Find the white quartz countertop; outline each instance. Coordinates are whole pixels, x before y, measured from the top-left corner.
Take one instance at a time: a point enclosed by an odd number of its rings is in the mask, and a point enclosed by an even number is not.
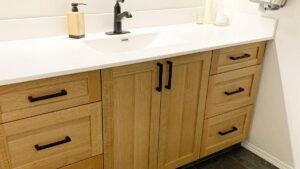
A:
[[[208,51],[221,48],[262,41],[273,40],[276,28],[276,20],[259,17],[252,17],[251,19],[235,21],[230,26],[222,27],[204,24],[197,24],[193,23],[159,27],[145,28],[131,30],[131,34],[112,36],[106,36],[103,32],[94,34],[87,34],[86,38],[78,40],[72,39],[65,37],[56,37],[24,40],[0,42],[0,85],[4,85],[57,76],[119,66],[147,61],[155,60],[198,52]],[[119,38],[131,40],[132,37],[142,36],[149,34],[156,35],[151,43],[146,47],[134,50],[113,52],[108,50],[112,46],[99,45],[97,50],[85,44],[91,41],[100,39]],[[105,51],[103,53],[101,47]]]

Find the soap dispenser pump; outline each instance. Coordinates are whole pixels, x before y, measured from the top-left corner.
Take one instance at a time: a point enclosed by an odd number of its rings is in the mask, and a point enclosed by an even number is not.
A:
[[[85,36],[85,28],[84,13],[80,11],[79,12],[78,6],[81,5],[87,5],[84,3],[73,3],[71,4],[72,8],[72,11],[67,13],[68,29],[69,37],[72,38],[77,39],[84,38]]]

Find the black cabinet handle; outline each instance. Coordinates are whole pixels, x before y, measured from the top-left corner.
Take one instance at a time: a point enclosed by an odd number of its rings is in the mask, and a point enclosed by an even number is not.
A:
[[[66,136],[64,140],[59,141],[45,145],[40,146],[37,144],[34,146],[37,152],[38,151],[39,151],[49,148],[63,144],[71,142],[71,138],[68,136]]]
[[[31,102],[35,102],[44,100],[53,98],[58,97],[65,96],[67,95],[67,91],[63,89],[62,91],[61,89],[61,92],[53,94],[42,96],[38,97],[28,96],[28,100]]]
[[[173,66],[173,62],[169,61],[167,61],[167,63],[169,66],[169,74],[168,83],[165,87],[165,88],[170,90],[172,86],[172,80]]]
[[[163,91],[162,90],[162,86],[163,74],[163,64],[161,63],[157,63],[157,65],[159,68],[159,83],[157,88],[155,89],[159,92]]]
[[[223,136],[236,131],[239,129],[236,127],[232,127],[232,129],[228,131],[224,132],[218,132],[219,135]]]
[[[251,55],[249,54],[244,54],[240,56],[234,56],[236,57],[232,56],[229,58],[232,60],[238,60],[251,57]]]
[[[238,90],[231,92],[229,92],[225,91],[224,94],[228,96],[232,95],[243,92],[244,91],[246,90],[244,88],[240,88]]]

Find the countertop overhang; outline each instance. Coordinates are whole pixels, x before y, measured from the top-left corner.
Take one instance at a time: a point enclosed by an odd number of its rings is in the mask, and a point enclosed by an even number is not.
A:
[[[221,27],[205,24],[198,24],[192,23],[159,27],[145,28],[131,30],[132,35],[137,35],[154,32],[159,33],[160,39],[172,41],[180,40],[179,43],[157,47],[126,52],[111,53],[107,54],[99,52],[83,44],[83,42],[88,40],[106,38],[110,38],[102,32],[93,34],[87,34],[86,38],[80,40],[70,39],[66,37],[56,37],[35,39],[0,42],[0,86],[45,78],[53,77],[70,74],[101,69],[161,59],[183,55],[213,50],[233,46],[263,41],[273,40],[276,29],[277,20],[256,16],[247,19],[236,21],[229,26]],[[131,35],[119,35],[126,37]],[[154,43],[160,43],[159,40]]]

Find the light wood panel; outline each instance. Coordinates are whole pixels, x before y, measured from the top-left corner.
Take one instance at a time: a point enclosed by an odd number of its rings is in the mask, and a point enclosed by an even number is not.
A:
[[[92,157],[90,158],[73,164],[60,168],[63,169],[103,169],[103,155],[98,155],[94,157]]]
[[[2,86],[0,88],[0,124],[6,122],[38,115],[59,110],[93,102],[99,101],[101,100],[100,75],[100,71],[91,71],[93,72],[81,73],[77,74],[58,77],[39,80],[12,85]],[[30,102],[28,97],[31,96],[35,98],[39,97],[54,94],[59,93],[63,90],[67,91],[67,95],[63,96],[55,97],[47,99],[34,102]]]
[[[238,69],[255,65],[261,64],[264,54],[265,50],[266,42],[257,42],[259,43],[255,43],[244,45],[231,47],[222,49],[214,50],[213,52],[211,70],[210,74],[216,74],[229,71]],[[231,57],[237,58],[242,57],[239,59],[232,59]],[[242,56],[247,56],[248,57],[244,57]]]
[[[159,147],[159,169],[173,169],[198,159],[200,151],[200,147],[204,114],[205,103],[211,57],[211,52],[204,52],[206,53],[201,53],[178,57],[167,60],[173,62],[173,71],[172,86],[171,90],[164,89],[162,97],[162,102],[160,124]],[[165,80],[168,76],[168,69],[165,72]]]
[[[225,73],[215,75],[210,77],[208,91],[208,95],[206,104],[206,108],[205,117],[208,118],[221,114],[225,112],[239,108],[248,105],[253,104],[256,97],[258,82],[259,82],[260,66],[261,65],[254,66]],[[225,92],[234,93],[230,95],[226,95]],[[237,92],[240,88],[244,91]]]
[[[248,134],[250,123],[252,111],[252,105],[250,106],[244,107],[212,118],[205,120],[203,131],[203,136],[201,150],[201,157],[204,157],[218,151],[245,140]],[[220,134],[221,131],[224,135]],[[235,130],[233,130],[234,128],[235,126]]]
[[[1,169],[53,169],[79,161],[92,156],[100,154],[103,152],[102,139],[102,124],[101,103],[97,102],[92,104],[82,106],[68,109],[52,113],[12,122],[1,125],[2,132],[0,141],[2,158],[4,154],[4,158],[5,162],[1,161],[1,166],[5,166]],[[45,147],[46,145],[67,139],[69,136],[69,141],[53,146]],[[35,146],[37,145],[45,148],[40,150]]]
[[[160,93],[155,90],[158,84],[158,73],[157,62],[149,62],[102,70],[103,84],[104,136],[104,169],[157,169],[157,156],[158,136],[160,101]]]
[[[11,169],[11,164],[9,155],[7,142],[3,141],[3,140],[7,139],[6,138],[3,125],[0,125],[0,169]]]

